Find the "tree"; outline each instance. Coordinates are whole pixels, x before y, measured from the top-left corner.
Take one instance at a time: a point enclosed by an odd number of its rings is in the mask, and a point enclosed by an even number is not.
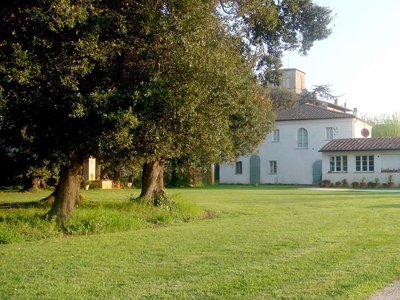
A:
[[[163,197],[163,169],[165,160],[189,156],[191,160],[200,164],[234,159],[237,155],[251,152],[263,139],[272,126],[273,118],[270,103],[265,90],[252,72],[256,68],[262,81],[276,81],[282,50],[298,49],[305,54],[315,41],[329,36],[330,11],[309,1],[217,1],[161,0],[145,1],[77,0],[72,3],[67,0],[46,1],[37,2],[16,1],[1,3],[0,81],[1,93],[1,138],[17,148],[22,144],[40,159],[60,163],[59,183],[53,194],[55,201],[47,216],[63,220],[72,213],[74,204],[79,195],[83,161],[90,155],[106,160],[135,159],[143,163],[142,198]]]
[[[240,53],[240,40],[227,34],[226,30],[212,14],[204,14],[204,10],[212,10],[213,6],[206,8],[200,6],[196,9],[190,8],[190,18],[184,17],[174,21],[172,25],[166,28],[155,24],[144,24],[142,28],[151,28],[152,36],[162,36],[165,41],[163,45],[150,48],[148,56],[155,57],[153,80],[143,84],[138,92],[138,101],[134,111],[140,111],[139,124],[134,135],[137,139],[132,153],[139,153],[144,159],[142,190],[140,198],[164,197],[163,172],[165,160],[186,157],[196,165],[220,161],[222,156],[226,159],[232,159],[241,153],[246,154],[259,143],[271,127],[272,117],[269,104],[262,87],[257,82],[251,70],[251,65]],[[159,14],[159,18],[168,20],[170,15]],[[171,6],[171,16],[176,16],[175,8]],[[158,24],[169,23],[159,21]],[[188,7],[192,4],[188,1]],[[159,41],[153,41],[157,45]]]
[[[1,139],[5,141],[12,147],[28,151],[40,161],[48,161],[60,163],[59,183],[53,194],[55,199],[53,206],[48,214],[49,218],[56,216],[62,221],[72,213],[75,202],[79,195],[83,161],[90,155],[100,155],[103,150],[116,148],[121,149],[130,144],[129,131],[137,123],[130,110],[133,90],[120,72],[121,44],[118,39],[123,28],[118,28],[116,9],[106,9],[108,5],[114,4],[118,8],[122,9],[123,2],[101,2],[96,6],[94,1],[84,0],[72,4],[67,0],[34,2],[16,1],[1,4],[0,80],[1,92]]]
[[[380,116],[374,117],[369,117],[364,118],[370,123],[373,124],[372,133],[371,132],[372,137],[399,137],[400,135],[400,115],[397,113],[393,113],[392,115],[384,114]]]
[[[226,24],[232,25],[232,30],[240,36],[248,43],[243,47],[248,52],[257,57],[257,63],[256,67],[261,79],[266,82],[272,83],[279,86],[282,74],[281,69],[282,65],[281,58],[284,51],[291,51],[298,50],[301,54],[306,55],[313,45],[315,41],[326,39],[330,34],[331,30],[328,26],[332,20],[331,11],[329,8],[316,5],[310,0],[295,1],[285,0],[255,0],[251,1],[227,0],[220,0],[222,8],[226,15],[225,20]]]
[[[299,99],[298,95],[294,92],[284,87],[272,87],[271,89],[270,87],[269,97],[270,97],[272,101],[273,111],[277,111],[288,108],[298,105],[299,101]]]
[[[308,89],[303,90],[300,96],[300,103],[304,104],[305,103],[313,103],[322,99],[328,101],[330,101],[338,98],[341,96],[334,95],[332,94],[331,85],[332,84],[328,84],[324,85],[315,85],[311,91],[306,90]]]
[[[209,15],[205,15],[203,11],[213,11],[214,7],[191,12],[190,22],[185,18],[180,19],[181,23],[174,19],[173,28],[161,28],[162,34],[158,32],[159,28],[155,24],[144,26],[155,31],[153,35],[167,37],[167,44],[181,46],[176,49],[170,48],[166,49],[162,48],[160,53],[156,53],[159,69],[155,68],[160,74],[155,87],[152,82],[151,90],[156,89],[157,93],[151,92],[155,97],[150,100],[146,99],[146,106],[151,103],[151,109],[147,115],[143,113],[140,119],[139,132],[135,135],[145,142],[142,148],[132,152],[147,154],[143,170],[142,198],[158,197],[163,195],[163,171],[165,159],[180,159],[196,166],[202,166],[207,163],[220,161],[221,157],[225,160],[233,160],[237,155],[250,153],[264,138],[271,125],[272,115],[268,113],[270,108],[261,93],[253,92],[260,89],[249,70],[256,66],[263,82],[273,82],[277,80],[280,57],[284,49],[299,49],[305,54],[314,40],[325,38],[331,32],[326,27],[330,20],[329,10],[315,6],[309,1],[303,1],[299,4],[268,1],[254,1],[250,4],[239,1],[220,1],[222,13],[218,15],[218,20]],[[189,96],[188,91],[197,91],[200,82],[200,87],[206,87],[201,98]],[[213,70],[224,70],[230,75],[222,78]],[[157,121],[161,126],[154,126],[154,120],[148,118],[154,115],[161,116]],[[203,58],[203,64],[198,63],[197,57],[202,57],[203,52],[209,55]],[[193,81],[193,70],[202,70],[196,76]],[[183,36],[188,43],[179,43]],[[168,8],[167,11],[174,15],[173,8]],[[195,53],[194,59],[185,53]],[[172,131],[175,138],[167,138]],[[172,51],[174,60],[167,54]],[[180,112],[180,115],[173,114],[168,112]],[[136,111],[147,111],[142,107]],[[221,30],[219,24],[226,26]],[[210,32],[211,25],[216,27]],[[154,130],[150,136],[149,129]],[[187,130],[192,131],[188,136]],[[173,97],[165,101],[172,94]],[[163,101],[160,105],[160,97]]]

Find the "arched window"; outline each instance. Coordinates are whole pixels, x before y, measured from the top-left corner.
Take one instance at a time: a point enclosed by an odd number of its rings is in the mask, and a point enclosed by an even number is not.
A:
[[[308,133],[306,129],[302,128],[301,127],[298,131],[297,142],[297,147],[300,148],[307,148],[308,146]]]

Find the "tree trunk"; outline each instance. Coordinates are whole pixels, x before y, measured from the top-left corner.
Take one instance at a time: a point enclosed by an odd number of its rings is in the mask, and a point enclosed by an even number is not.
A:
[[[47,183],[43,180],[40,180],[40,188],[47,189],[45,188],[49,188],[48,187]]]
[[[24,186],[23,190],[26,191],[35,190],[39,189],[40,183],[40,179],[37,177],[31,175],[30,177],[25,178],[24,182]]]
[[[47,213],[47,217],[51,219],[56,217],[59,223],[61,223],[73,213],[75,203],[79,199],[80,195],[79,189],[82,178],[83,162],[85,160],[74,157],[70,159],[70,165],[66,166],[61,166],[60,173],[59,182],[55,190],[52,194],[54,201],[51,210]]]
[[[145,163],[143,167],[142,182],[142,189],[140,194],[139,199],[151,199],[163,197],[165,196],[163,175],[164,171],[164,160],[158,160],[146,163]]]

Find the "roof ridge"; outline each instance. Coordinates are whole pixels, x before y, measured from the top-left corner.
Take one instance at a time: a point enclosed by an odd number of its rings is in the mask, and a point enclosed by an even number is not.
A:
[[[344,112],[337,111],[328,109],[323,107],[310,104],[304,104],[278,111],[276,120],[298,120],[317,119],[321,119],[344,118],[358,118],[351,114]]]

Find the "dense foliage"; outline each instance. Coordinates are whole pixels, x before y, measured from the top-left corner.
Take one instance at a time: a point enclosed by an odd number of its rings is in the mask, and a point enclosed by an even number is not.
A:
[[[271,98],[272,106],[274,111],[277,111],[288,108],[298,105],[299,101],[299,96],[293,91],[289,90],[289,89],[282,86],[280,87],[276,87],[270,88],[269,93],[269,97]]]
[[[366,119],[369,123],[373,124],[372,133],[372,137],[400,137],[400,115],[397,113],[393,113],[392,115],[384,114],[380,116],[370,117],[366,117]]]
[[[184,159],[202,165],[207,163],[234,159],[237,155],[250,153],[263,139],[272,126],[274,116],[262,82],[277,82],[282,51],[290,49],[306,53],[316,40],[326,38],[329,34],[330,10],[316,5],[309,0],[295,1],[217,1],[161,0],[145,1],[46,0],[41,2],[25,1],[3,2],[0,6],[0,54],[1,122],[0,139],[14,151],[29,154],[37,163],[36,168],[44,167],[44,161],[60,165],[60,180],[54,195],[55,203],[49,214],[63,218],[72,213],[74,202],[78,196],[83,161],[90,155],[116,163],[137,161],[143,164],[143,196],[157,195],[163,189],[162,175],[165,159]]]

